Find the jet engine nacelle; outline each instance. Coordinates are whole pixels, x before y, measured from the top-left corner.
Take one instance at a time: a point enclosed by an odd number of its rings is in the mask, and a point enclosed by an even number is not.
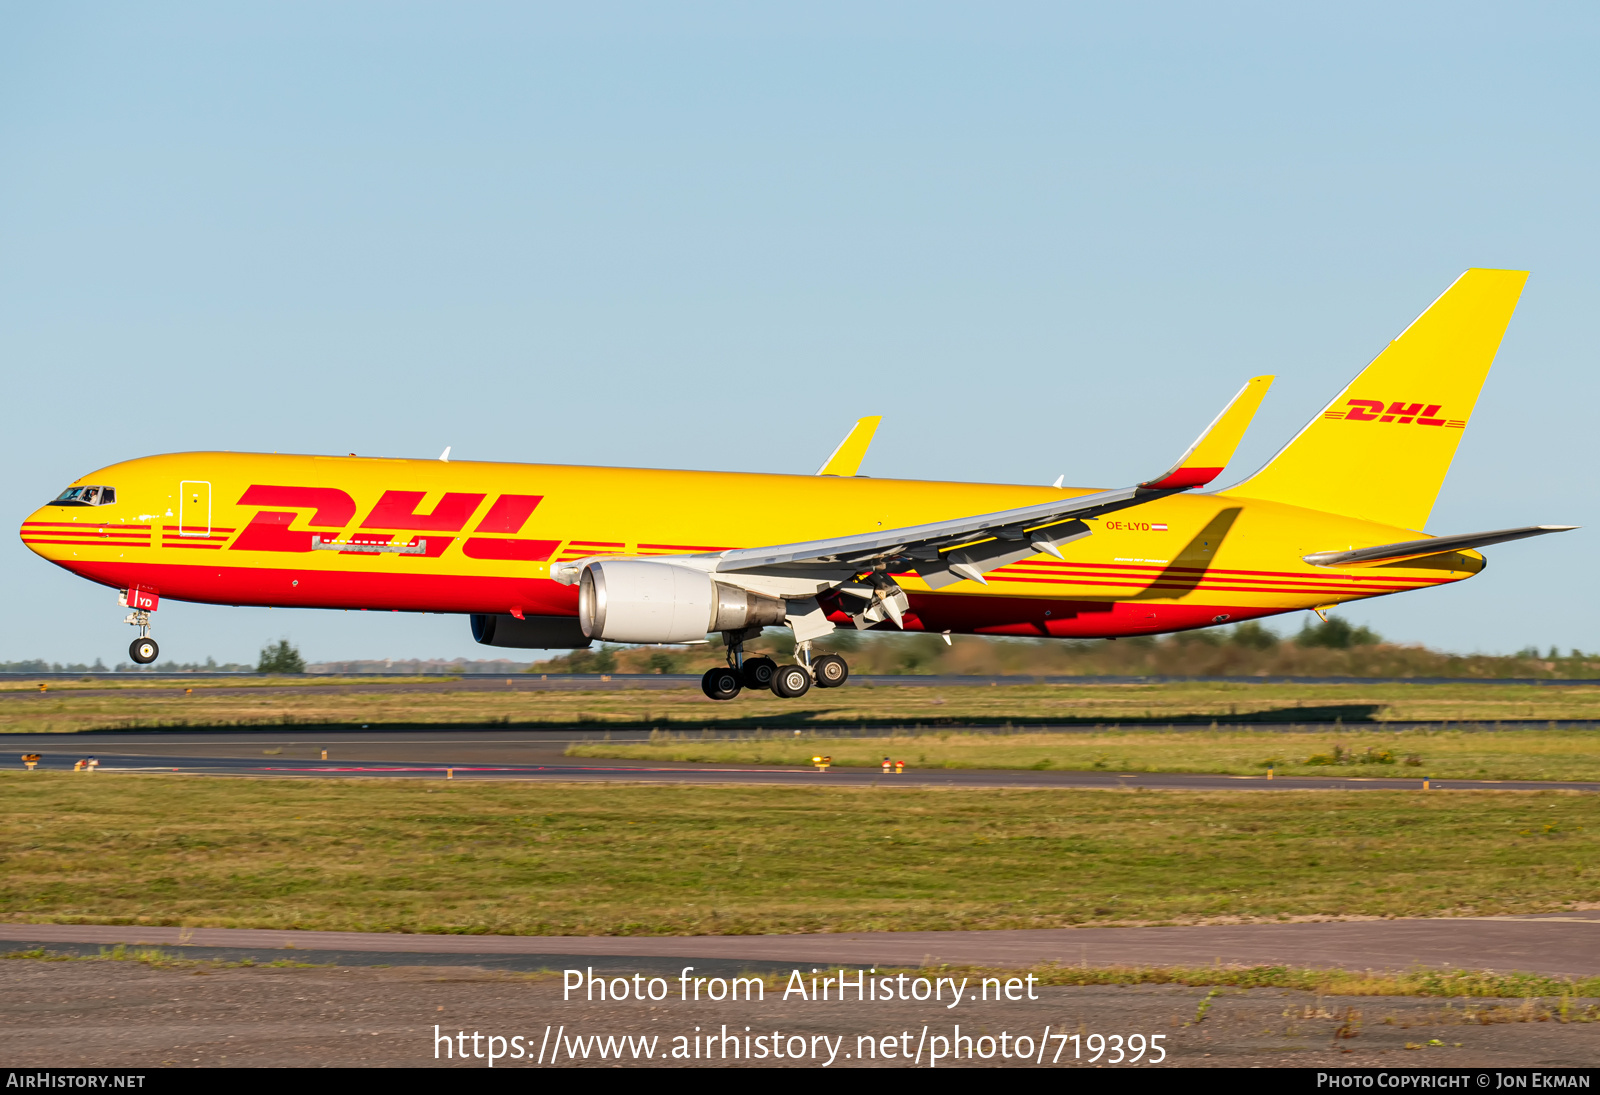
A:
[[[672,643],[703,639],[708,632],[783,624],[786,616],[786,602],[718,582],[705,572],[669,563],[626,559],[602,559],[586,564],[580,575],[579,622],[584,634],[592,639],[632,643]]]

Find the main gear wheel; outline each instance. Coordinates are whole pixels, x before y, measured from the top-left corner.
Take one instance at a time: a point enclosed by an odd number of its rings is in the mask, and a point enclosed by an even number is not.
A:
[[[771,690],[774,676],[778,667],[773,659],[763,656],[743,659],[742,678],[744,687],[755,690]]]
[[[831,688],[840,686],[845,683],[849,675],[849,668],[847,662],[837,654],[824,654],[814,659],[811,663],[816,685],[823,688]]]
[[[720,701],[732,700],[737,697],[742,687],[739,674],[729,667],[717,667],[707,671],[703,676],[701,686],[704,693],[710,699]]]

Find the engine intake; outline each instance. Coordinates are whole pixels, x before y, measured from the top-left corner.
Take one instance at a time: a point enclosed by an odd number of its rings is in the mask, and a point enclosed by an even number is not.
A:
[[[709,632],[782,624],[786,616],[786,602],[715,581],[705,572],[669,563],[623,559],[606,559],[588,563],[580,574],[579,621],[583,634],[591,639],[633,643],[674,643],[701,639]]]

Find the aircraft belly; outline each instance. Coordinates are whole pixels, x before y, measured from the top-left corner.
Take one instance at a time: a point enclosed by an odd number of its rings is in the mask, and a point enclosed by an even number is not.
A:
[[[514,609],[530,615],[576,616],[577,589],[549,581],[504,576],[437,573],[357,573],[343,570],[233,566],[75,560],[61,565],[86,578],[121,589],[136,584],[159,591],[164,599],[228,605],[414,611],[449,613],[505,613]]]
[[[912,609],[905,617],[906,630],[1049,638],[1094,638],[1157,633],[1239,622],[1283,612],[1285,608],[1241,606],[1227,603],[1199,604],[1146,603],[1111,600],[1083,600],[993,595],[908,594]]]

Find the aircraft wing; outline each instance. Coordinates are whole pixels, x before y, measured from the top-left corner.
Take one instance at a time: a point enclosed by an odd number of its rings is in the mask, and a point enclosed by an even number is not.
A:
[[[722,552],[715,564],[716,572],[813,568],[837,571],[843,566],[859,571],[899,564],[912,565],[933,589],[965,579],[983,582],[983,574],[1013,561],[1046,551],[1059,557],[1059,545],[1091,533],[1082,520],[1139,505],[1210,483],[1226,465],[1274,377],[1252,378],[1171,469],[1156,478],[1130,487],[1058,499],[1023,507],[913,526],[797,543]]]
[[[1327,567],[1358,567],[1418,558],[1453,551],[1477,548],[1556,532],[1571,531],[1579,526],[1546,525],[1431,538],[1350,550],[1318,552],[1303,556],[1304,561],[1313,565]]]

